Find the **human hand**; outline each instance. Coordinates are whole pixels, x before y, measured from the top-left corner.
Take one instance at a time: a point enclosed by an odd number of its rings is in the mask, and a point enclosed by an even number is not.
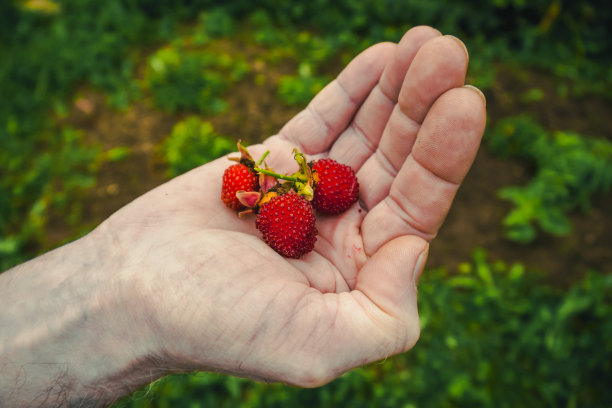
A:
[[[485,125],[485,103],[481,93],[463,85],[468,61],[466,48],[454,37],[444,36],[425,26],[410,30],[398,45],[386,43],[372,47],[361,54],[277,135],[249,149],[255,158],[270,149],[267,161],[276,171],[289,173],[296,170],[290,151],[297,146],[310,158],[330,157],[349,165],[358,172],[361,202],[339,216],[317,218],[319,234],[314,251],[297,260],[282,258],[261,241],[252,221],[239,218],[219,200],[221,176],[230,163],[224,158],[200,167],[157,188],[117,212],[98,229],[113,239],[113,258],[118,260],[121,287],[134,327],[146,333],[144,338],[156,340],[152,349],[167,371],[210,370],[304,386],[320,385],[354,367],[412,348],[419,335],[416,282],[427,257],[428,244],[437,234],[459,186],[474,159]]]
[[[261,240],[252,220],[238,218],[219,198],[223,171],[230,163],[223,157],[163,184],[121,209],[85,237],[0,274],[0,297],[4,311],[0,316],[0,406],[106,404],[166,374],[194,370],[217,371],[251,378],[308,386],[320,385],[357,366],[410,349],[419,336],[416,283],[425,263],[429,243],[437,234],[459,186],[474,159],[485,125],[485,102],[480,91],[463,86],[468,59],[466,49],[456,38],[445,36],[427,26],[411,29],[398,44],[381,43],[363,52],[299,114],[276,135],[249,149],[255,158],[270,149],[267,161],[277,172],[288,173],[296,169],[291,152],[296,146],[310,158],[330,157],[355,168],[360,181],[360,201],[342,215],[317,219],[319,234],[314,250],[297,260],[282,258]]]

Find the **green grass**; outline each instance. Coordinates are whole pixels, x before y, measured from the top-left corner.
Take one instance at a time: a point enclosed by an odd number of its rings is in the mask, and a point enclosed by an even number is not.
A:
[[[167,173],[169,177],[174,177],[214,159],[237,150],[236,143],[229,138],[215,132],[211,123],[203,121],[198,116],[191,116],[186,119],[176,124],[173,128],[171,133],[164,141],[160,147],[159,151],[163,159],[168,164],[168,169]]]

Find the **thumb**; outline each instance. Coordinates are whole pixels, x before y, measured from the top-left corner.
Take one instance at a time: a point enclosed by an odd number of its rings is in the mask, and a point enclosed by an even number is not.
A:
[[[369,259],[360,272],[356,287],[357,291],[363,293],[367,299],[362,305],[366,307],[375,324],[380,328],[387,331],[388,339],[393,341],[388,344],[394,349],[386,351],[393,354],[405,351],[413,347],[418,339],[420,332],[420,325],[417,306],[417,283],[427,258],[429,245],[427,241],[417,236],[401,236],[390,241],[383,246]]]
[[[294,378],[283,378],[287,382],[303,386],[315,386],[322,385],[348,370],[413,348],[420,334],[420,324],[418,315],[416,281],[427,259],[428,242],[418,236],[401,236],[385,243],[361,268],[355,289],[349,292],[318,294],[319,301],[299,310],[309,310],[308,317],[299,320],[311,328],[307,344],[303,349],[292,347],[290,352],[297,363],[288,373]]]

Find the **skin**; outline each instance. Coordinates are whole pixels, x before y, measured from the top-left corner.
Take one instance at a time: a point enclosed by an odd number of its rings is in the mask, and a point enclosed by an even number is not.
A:
[[[398,44],[380,43],[359,54],[305,109],[261,145],[248,147],[256,159],[266,150],[272,151],[265,161],[278,172],[289,173],[296,169],[291,152],[296,146],[311,159],[330,157],[354,167],[360,182],[360,202],[339,216],[317,218],[319,234],[314,251],[297,260],[283,259],[260,240],[252,219],[241,219],[223,205],[219,197],[222,173],[231,163],[225,157],[195,169],[156,188],[119,210],[87,236],[0,274],[0,406],[103,406],[158,378],[171,373],[198,370],[221,372],[266,381],[278,381],[304,387],[320,386],[352,368],[411,349],[420,335],[416,284],[426,261],[429,244],[442,224],[456,192],[475,158],[486,122],[485,101],[479,90],[463,85],[469,57],[464,44],[429,27],[416,27],[407,32]]]

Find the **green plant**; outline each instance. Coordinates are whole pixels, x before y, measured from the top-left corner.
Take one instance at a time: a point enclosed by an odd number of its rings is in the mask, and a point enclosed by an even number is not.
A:
[[[237,81],[249,70],[245,62],[227,54],[218,54],[211,52],[194,49],[187,49],[179,43],[159,50],[149,57],[146,76],[144,82],[146,87],[151,90],[155,104],[159,107],[171,113],[182,111],[194,111],[206,114],[217,114],[226,109],[226,103],[223,98],[223,94],[231,83]]]
[[[0,230],[3,234],[0,240],[0,269],[5,269],[26,259],[27,249],[38,248],[45,240],[45,229],[51,210],[58,210],[71,214],[72,223],[79,221],[79,211],[78,202],[73,199],[85,190],[94,186],[96,182],[95,175],[100,163],[97,158],[100,153],[98,148],[84,145],[81,133],[71,128],[63,128],[54,131],[50,130],[38,135],[37,139],[31,139],[28,143],[16,138],[6,139],[5,149],[0,149],[0,160],[5,166],[3,176],[0,180]]]
[[[506,236],[512,240],[524,243],[532,241],[537,235],[535,225],[552,235],[565,235],[571,231],[571,225],[566,215],[577,208],[587,211],[590,206],[590,200],[593,194],[608,192],[612,186],[612,143],[605,140],[588,138],[575,133],[557,131],[551,135],[528,116],[502,119],[492,131],[487,133],[486,138],[489,148],[498,155],[523,159],[536,166],[535,174],[527,185],[520,187],[514,186],[502,188],[499,192],[500,198],[513,202],[514,208],[503,220]]]
[[[118,0],[101,3],[92,1],[65,0],[51,3],[48,9],[32,9],[28,2],[4,1],[0,7],[0,95],[0,169],[2,173],[0,180],[0,266],[2,270],[36,255],[46,243],[45,229],[52,209],[60,210],[68,214],[67,221],[75,222],[79,213],[78,196],[86,189],[94,185],[99,149],[86,145],[80,133],[68,128],[61,129],[53,120],[52,113],[61,114],[66,112],[72,93],[77,85],[86,82],[109,92],[114,103],[125,107],[133,94],[133,56],[128,48],[136,41],[144,42],[145,20],[139,10],[128,8]]]
[[[199,30],[211,37],[219,38],[228,36],[235,31],[235,22],[231,15],[226,11],[221,8],[213,8],[200,14],[199,18],[200,24]]]
[[[259,407],[432,407],[602,407],[612,405],[612,391],[608,385],[612,367],[612,275],[592,272],[567,290],[545,284],[538,275],[517,263],[509,265],[501,261],[489,261],[484,250],[476,249],[471,262],[463,263],[455,274],[441,268],[424,272],[419,285],[419,303],[422,330],[421,337],[414,350],[350,372],[325,386],[315,389],[300,389],[277,384],[264,384],[215,374],[195,373],[167,377],[117,403],[115,407],[161,407],[172,406]]]
[[[215,132],[211,123],[203,121],[194,115],[174,125],[171,133],[160,146],[160,152],[168,166],[168,176],[173,177],[181,174],[196,167],[221,156],[236,150],[236,144],[225,136],[220,135]]]
[[[304,74],[300,73],[297,75],[282,76],[279,82],[278,93],[279,98],[287,105],[305,105],[329,82],[330,78],[325,76],[312,77],[310,73]]]

